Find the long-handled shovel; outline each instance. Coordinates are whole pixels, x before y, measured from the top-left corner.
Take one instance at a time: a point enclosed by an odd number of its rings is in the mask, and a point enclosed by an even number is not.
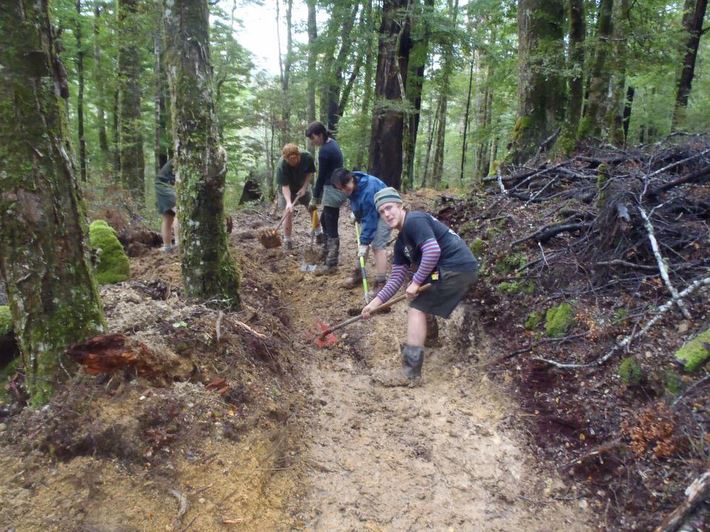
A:
[[[334,345],[337,341],[337,337],[331,333],[363,319],[362,313],[358,315],[343,321],[331,327],[322,322],[317,322],[317,331],[315,341],[317,347],[322,348]],[[401,301],[407,298],[405,293],[391,299],[375,309],[372,314],[378,313],[387,309]],[[428,290],[431,286],[429,283],[419,288],[418,294]]]
[[[359,256],[360,236],[360,230],[359,223],[355,221],[356,244],[358,247],[358,254],[360,271],[362,279],[362,284],[363,286],[365,303],[368,304],[369,302],[369,291],[367,281],[367,277],[365,265],[365,257],[360,255]]]
[[[317,210],[314,209],[312,213],[311,238],[309,247],[305,251],[302,266],[301,264],[300,270],[306,272],[313,272],[316,268],[319,261],[320,254],[319,250],[314,247],[316,234],[319,224],[319,222]]]

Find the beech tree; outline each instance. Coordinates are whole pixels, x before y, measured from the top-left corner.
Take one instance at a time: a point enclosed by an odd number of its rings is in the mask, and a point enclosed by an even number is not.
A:
[[[165,60],[171,93],[173,133],[177,174],[177,198],[183,283],[188,296],[204,300],[214,300],[230,308],[238,308],[240,303],[238,292],[239,278],[234,262],[228,251],[224,219],[224,193],[226,170],[226,153],[219,143],[214,107],[212,70],[210,62],[209,29],[208,19],[209,13],[207,0],[165,0],[164,19],[166,42]]]
[[[410,18],[406,8],[410,2],[406,0],[384,0],[383,5],[379,41],[379,50],[376,74],[375,91],[376,100],[374,105],[368,167],[370,171],[390,186],[400,189],[403,164],[403,152],[404,122],[406,110],[406,96],[405,89],[407,78],[409,54],[413,44],[410,38]]]
[[[50,22],[47,1],[22,0],[7,3],[0,12],[0,81],[0,195],[0,270],[5,281],[15,332],[22,356],[31,405],[40,406],[50,398],[62,361],[61,356],[68,346],[102,331],[104,327],[101,305],[85,243],[86,229],[84,210],[73,168],[64,108],[68,92],[66,72],[57,55],[55,35]]]
[[[141,92],[140,79],[142,68],[139,46],[142,39],[138,11],[140,0],[118,0],[118,66],[119,158],[121,181],[140,205],[144,204],[144,182],[145,178],[142,127],[141,129]]]

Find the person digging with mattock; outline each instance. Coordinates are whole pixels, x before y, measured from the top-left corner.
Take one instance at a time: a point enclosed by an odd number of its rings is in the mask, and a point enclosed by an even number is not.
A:
[[[398,229],[399,233],[395,243],[392,267],[389,279],[373,300],[361,310],[362,318],[368,318],[373,311],[392,297],[404,283],[410,266],[417,269],[405,291],[409,302],[406,343],[401,347],[402,361],[402,370],[384,376],[383,383],[391,385],[406,385],[420,379],[424,356],[424,346],[427,335],[427,315],[448,318],[476,279],[478,263],[465,241],[449,228],[429,214],[417,211],[407,212],[403,206],[401,197],[395,188],[388,187],[377,192],[374,197],[375,205],[380,216],[391,229]],[[429,289],[419,294],[420,288],[427,283],[431,285]]]

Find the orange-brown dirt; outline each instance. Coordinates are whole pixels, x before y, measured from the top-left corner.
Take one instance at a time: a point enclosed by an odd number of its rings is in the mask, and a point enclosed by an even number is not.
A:
[[[316,349],[311,333],[317,320],[335,324],[364,302],[362,292],[337,287],[355,263],[354,233],[344,210],[341,219],[341,266],[337,276],[317,277],[298,270],[309,241],[309,216],[302,208],[295,217],[295,250],[263,249],[256,238],[260,228],[275,224],[276,220],[254,211],[237,213],[230,243],[241,268],[243,309],[229,314],[182,298],[179,255],[153,251],[132,261],[132,281],[101,288],[110,333],[122,333],[156,350],[165,350],[196,365],[193,374],[158,387],[126,370],[98,377],[80,373],[63,384],[51,404],[38,411],[6,412],[0,431],[0,530],[417,530],[587,530],[599,526],[594,503],[529,454],[523,414],[500,382],[493,382],[480,366],[494,356],[494,348],[469,308],[463,304],[447,322],[441,321],[440,347],[428,349],[421,387],[388,389],[370,379],[377,370],[396,367],[405,326],[405,306],[339,331],[339,343],[327,349]],[[422,205],[431,199],[426,192],[409,200]]]

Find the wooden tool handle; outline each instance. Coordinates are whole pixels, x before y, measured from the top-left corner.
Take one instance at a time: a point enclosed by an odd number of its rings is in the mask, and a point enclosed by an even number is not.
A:
[[[359,315],[352,317],[329,328],[320,335],[321,338],[331,333],[364,318],[361,313]],[[403,300],[407,297],[406,293],[393,298],[389,300],[372,311],[373,314],[380,312],[390,307]],[[431,287],[431,284],[427,284],[420,287],[417,293],[418,295],[427,290]]]

